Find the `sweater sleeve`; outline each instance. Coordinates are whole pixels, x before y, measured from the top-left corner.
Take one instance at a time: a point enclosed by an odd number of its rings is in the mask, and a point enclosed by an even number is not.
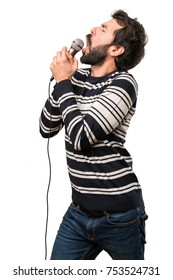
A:
[[[65,80],[55,85],[54,90],[52,94],[53,102],[59,109],[63,122],[65,125],[66,132],[70,138],[75,150],[81,150],[93,145],[98,142],[106,138],[106,136],[114,130],[120,124],[127,114],[136,100],[136,91],[134,85],[127,79],[120,78],[114,80],[99,96],[96,101],[95,101],[86,115],[82,115],[78,107],[72,85],[70,80]]]
[[[46,138],[55,136],[61,129],[63,126],[64,125],[63,122],[60,112],[59,108],[59,104],[56,103],[58,102],[54,102],[54,100],[51,95],[49,99],[48,98],[43,109],[42,110],[41,115],[39,121],[39,126],[42,137]]]

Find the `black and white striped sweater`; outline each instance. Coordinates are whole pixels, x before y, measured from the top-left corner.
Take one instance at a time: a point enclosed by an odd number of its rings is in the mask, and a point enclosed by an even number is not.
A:
[[[131,119],[135,112],[137,96],[137,84],[132,75],[127,72],[114,72],[102,77],[97,78],[90,76],[90,69],[79,69],[71,79],[62,81],[55,85],[51,97],[47,100],[40,117],[40,131],[43,137],[51,137],[57,134],[64,125],[65,131],[66,152],[68,169],[72,190],[72,198],[75,203],[89,210],[104,210],[123,211],[141,206],[143,206],[143,201],[141,188],[137,178],[132,169],[132,160],[130,155],[124,146],[126,134]]]

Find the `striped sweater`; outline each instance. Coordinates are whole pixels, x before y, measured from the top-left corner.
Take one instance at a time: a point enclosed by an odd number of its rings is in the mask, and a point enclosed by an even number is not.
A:
[[[89,210],[126,211],[143,205],[143,201],[141,187],[133,170],[131,156],[124,146],[126,134],[131,119],[135,112],[137,96],[137,84],[132,75],[127,72],[114,72],[102,77],[92,77],[90,74],[90,69],[79,69],[71,79],[62,81],[54,86],[54,90],[43,108],[40,119],[40,132],[43,137],[51,137],[57,134],[64,125],[65,133],[66,153],[68,169],[72,190],[72,200],[77,204]]]

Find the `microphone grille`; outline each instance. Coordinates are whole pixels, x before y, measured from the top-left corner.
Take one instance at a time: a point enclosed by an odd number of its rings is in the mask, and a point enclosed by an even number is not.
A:
[[[82,49],[84,45],[84,42],[80,39],[78,38],[74,40],[73,43],[77,45],[80,49]]]
[[[80,39],[75,39],[72,43],[72,44],[69,50],[69,53],[74,56],[74,55],[82,49],[84,45],[84,42]]]
[[[84,44],[84,42],[80,39],[79,38],[75,39],[72,43],[71,48],[75,50],[77,52],[81,50],[83,48]]]

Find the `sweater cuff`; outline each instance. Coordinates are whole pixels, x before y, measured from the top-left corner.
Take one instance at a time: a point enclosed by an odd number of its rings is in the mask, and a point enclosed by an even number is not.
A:
[[[55,84],[53,93],[52,94],[54,100],[56,101],[63,95],[69,92],[73,92],[73,88],[70,80],[68,79],[61,81],[60,82]]]

